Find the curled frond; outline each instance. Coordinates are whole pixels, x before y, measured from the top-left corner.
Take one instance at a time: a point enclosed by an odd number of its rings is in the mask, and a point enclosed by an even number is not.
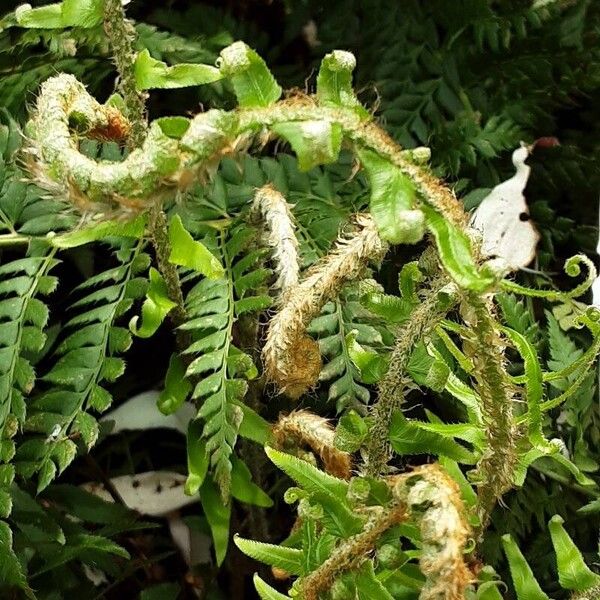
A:
[[[564,268],[565,273],[571,277],[576,277],[580,275],[581,271],[581,264],[586,265],[587,273],[585,280],[571,290],[565,293],[565,296],[569,298],[577,298],[581,296],[591,287],[598,275],[595,265],[590,258],[582,254],[571,256],[565,263]]]
[[[46,178],[62,184],[69,195],[74,192],[87,196],[90,201],[105,201],[121,203],[119,198],[146,197],[158,189],[162,180],[174,172],[179,164],[177,142],[165,135],[157,123],[152,124],[143,147],[130,153],[124,162],[98,162],[86,156],[79,150],[77,137],[72,131],[96,137],[114,129],[116,121],[120,130],[128,129],[127,122],[114,107],[99,104],[72,75],[62,74],[43,82],[37,101],[36,110],[26,129],[30,139],[28,150],[42,179]]]
[[[569,291],[563,291],[546,289],[534,289],[520,285],[511,281],[504,280],[501,285],[504,290],[524,296],[544,298],[550,301],[568,301],[581,296],[591,287],[598,275],[597,270],[592,260],[588,257],[582,254],[578,254],[571,257],[565,261],[564,268],[564,272],[570,277],[578,277],[581,273],[581,264],[585,265],[587,272],[585,279],[579,284]]]
[[[322,260],[311,268],[305,277],[289,296],[278,314],[272,319],[263,351],[263,357],[267,377],[278,385],[281,391],[294,398],[299,397],[316,382],[320,369],[320,361],[317,369],[316,357],[319,356],[317,344],[306,335],[306,328],[312,319],[317,316],[325,303],[338,295],[344,283],[358,278],[370,260],[379,261],[385,253],[387,246],[378,236],[376,225],[368,215],[358,215],[355,220],[359,230],[354,236],[339,238],[334,250]]]
[[[419,596],[420,600],[463,600],[466,588],[473,579],[472,575],[465,564],[463,556],[470,533],[458,486],[437,464],[421,466],[406,476],[401,475],[393,491],[401,502],[405,502],[412,515],[419,518],[422,544],[420,563],[420,568],[426,579],[425,585]]]
[[[334,445],[334,429],[326,419],[303,409],[284,416],[280,416],[272,431],[276,446],[282,448],[291,445],[296,447],[304,445],[308,446],[320,457],[327,472],[343,479],[350,479],[352,463],[350,454],[339,450]]]
[[[298,284],[299,276],[298,242],[295,235],[295,226],[290,207],[281,193],[270,185],[265,185],[258,190],[255,196],[253,209],[264,221],[267,228],[266,242],[273,250],[273,257],[277,279],[275,285],[276,289],[280,291],[283,303],[286,295]]]
[[[363,111],[358,111],[356,106],[319,104],[314,97],[292,97],[278,101],[280,90],[258,55],[244,45],[235,44],[222,53],[222,73],[232,79],[242,110],[209,110],[175,126],[170,118],[154,120],[149,127],[143,143],[120,162],[96,161],[84,155],[78,148],[78,135],[120,138],[128,132],[127,120],[114,107],[99,104],[72,75],[61,74],[49,79],[42,85],[27,132],[30,139],[30,151],[38,172],[43,172],[47,178],[66,186],[65,191],[87,196],[91,201],[121,204],[126,200],[146,201],[166,185],[186,185],[225,155],[237,151],[254,136],[264,137],[271,133],[288,140],[305,167],[335,161],[344,138],[352,142],[357,150],[371,150],[400,170],[414,185],[418,196],[454,225],[462,228],[467,222],[466,214],[451,190],[420,163],[421,159],[412,151],[404,151]],[[269,93],[258,97],[245,83],[248,77],[258,77],[262,82],[269,81]],[[237,56],[243,45],[245,61],[231,72],[230,58]],[[132,138],[142,139],[142,125],[131,119]],[[238,73],[239,68],[249,70],[253,73]]]

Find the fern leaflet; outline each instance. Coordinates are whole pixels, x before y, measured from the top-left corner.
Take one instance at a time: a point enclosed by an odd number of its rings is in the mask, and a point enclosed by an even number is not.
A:
[[[206,441],[206,450],[210,457],[215,479],[224,498],[228,497],[231,484],[231,458],[243,416],[240,404],[247,391],[247,380],[256,377],[257,371],[250,356],[238,349],[233,342],[234,328],[237,318],[244,314],[265,309],[272,303],[268,296],[254,293],[255,289],[263,285],[270,274],[269,270],[256,266],[265,252],[260,248],[244,253],[245,248],[250,245],[255,234],[253,229],[243,226],[234,227],[229,237],[225,231],[208,237],[202,241],[220,257],[225,269],[225,276],[217,279],[203,279],[192,288],[186,297],[186,310],[189,320],[180,328],[192,333],[194,340],[184,353],[195,357],[188,367],[186,375],[199,378],[192,395],[200,404],[198,416],[205,422],[202,434]]]
[[[69,319],[64,327],[69,333],[59,344],[55,352],[56,360],[51,368],[41,379],[51,385],[33,400],[30,406],[24,430],[33,434],[18,447],[15,460],[17,472],[27,478],[39,471],[38,490],[42,490],[71,463],[78,448],[72,438],[80,438],[88,449],[95,444],[98,433],[97,421],[86,411],[93,409],[99,412],[106,410],[113,400],[103,383],[112,382],[124,372],[125,362],[115,354],[124,352],[131,345],[131,336],[128,330],[114,324],[144,292],[145,280],[135,276],[148,267],[148,256],[142,252],[142,242],[122,242],[116,254],[120,264],[87,280],[76,289],[85,296],[72,304],[70,312],[85,309]]]

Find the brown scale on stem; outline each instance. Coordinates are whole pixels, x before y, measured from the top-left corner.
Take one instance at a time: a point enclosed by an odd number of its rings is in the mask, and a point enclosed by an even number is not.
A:
[[[326,471],[334,476],[347,480],[351,478],[352,460],[351,455],[337,449],[334,445],[334,430],[328,420],[324,418],[304,410],[299,410],[284,416],[280,416],[272,431],[275,446],[282,449],[291,446],[295,448],[307,446],[320,457]]]
[[[304,278],[290,293],[280,311],[272,318],[262,355],[267,378],[276,384],[280,390],[292,398],[298,398],[316,384],[322,366],[317,343],[306,334],[306,328],[313,318],[317,316],[326,302],[336,297],[345,283],[361,276],[369,261],[380,261],[387,250],[387,244],[380,239],[376,226],[369,215],[357,215],[354,220],[359,230],[352,236],[339,239],[333,251],[310,269]]]

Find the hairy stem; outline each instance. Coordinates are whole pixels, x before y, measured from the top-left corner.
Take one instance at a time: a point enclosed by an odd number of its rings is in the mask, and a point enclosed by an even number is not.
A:
[[[367,523],[363,532],[342,541],[339,546],[335,548],[328,559],[302,581],[302,594],[303,600],[319,600],[324,592],[331,586],[335,578],[341,573],[354,567],[367,557],[368,553],[374,549],[377,542],[382,534],[391,527],[406,520],[407,516],[405,504],[399,503],[385,508],[383,512],[372,517]]]
[[[300,268],[298,252],[298,242],[295,235],[295,226],[291,210],[283,195],[270,185],[265,185],[257,191],[254,202],[253,211],[263,221],[267,231],[265,241],[273,249],[273,260],[275,264],[275,272],[277,276],[275,287],[284,298],[298,284]]]
[[[169,261],[170,251],[171,251],[168,233],[166,216],[162,208],[162,203],[157,199],[149,211],[149,227],[152,244],[155,250],[158,268],[165,281],[169,297],[176,305],[170,313],[171,319],[176,327],[182,324],[186,321],[186,312],[184,306],[184,300],[178,273],[175,265]],[[183,348],[187,347],[188,343],[181,340],[184,344]]]
[[[315,342],[306,335],[306,328],[313,318],[317,316],[326,302],[336,298],[345,282],[357,279],[363,272],[369,261],[377,261],[382,259],[387,249],[387,244],[380,239],[374,222],[369,215],[357,215],[356,221],[360,229],[354,236],[339,240],[334,250],[321,261],[313,266],[302,281],[286,295],[285,303],[279,312],[271,321],[263,352],[263,359],[267,377],[292,398],[299,397],[315,384],[320,371],[320,361],[319,352]],[[305,368],[299,368],[302,355],[309,356],[316,352],[319,364],[308,363]]]
[[[474,367],[472,374],[475,380],[475,387],[481,399],[481,409],[487,443],[486,448],[477,466],[474,478],[477,482],[479,527],[476,534],[481,535],[488,523],[493,508],[502,495],[512,487],[514,469],[517,459],[516,449],[517,433],[513,415],[513,388],[505,368],[504,343],[498,331],[490,299],[485,299],[470,293],[464,300],[462,308],[463,317],[468,327],[468,336],[464,343],[465,354],[472,360]]]
[[[119,90],[123,98],[127,111],[127,116],[131,124],[131,130],[129,138],[129,145],[131,149],[141,146],[146,136],[147,126],[145,115],[145,95],[136,88],[134,69],[136,54],[134,48],[134,42],[136,34],[133,25],[126,18],[123,6],[122,0],[105,0],[104,11],[104,27],[119,75]]]
[[[237,347],[247,352],[256,364],[260,358],[258,341],[260,333],[258,318],[253,314],[245,314],[238,319],[234,342]],[[252,476],[252,480],[262,489],[267,489],[266,476],[268,472],[267,458],[261,447],[243,438],[240,442],[240,455],[244,457]],[[269,525],[265,508],[250,504],[246,507],[248,518],[248,528],[252,538],[264,541],[270,541]],[[248,382],[248,389],[244,398],[244,403],[257,413],[262,414],[265,382],[263,377]]]
[[[446,278],[440,276],[427,291],[422,301],[397,333],[395,345],[391,355],[388,371],[378,386],[377,400],[371,411],[373,423],[366,448],[365,465],[367,475],[374,477],[381,475],[390,459],[389,430],[392,418],[395,412],[400,409],[404,397],[408,376],[406,372],[410,357],[416,344],[432,332],[435,327],[451,308],[447,306],[441,310],[438,295],[441,288],[449,282]]]
[[[127,116],[131,126],[129,144],[132,149],[141,146],[146,136],[147,126],[145,115],[145,95],[136,88],[134,68],[135,54],[133,46],[136,34],[133,25],[126,18],[121,0],[105,0],[104,15],[104,25],[119,75],[119,86],[127,111]],[[176,327],[185,321],[184,301],[176,266],[169,262],[170,246],[168,237],[166,216],[162,209],[162,203],[158,194],[149,212],[149,220],[151,239],[156,255],[158,267],[165,281],[170,299],[177,304],[170,315]]]
[[[131,126],[128,143],[131,150],[140,147],[146,138],[147,126],[145,115],[145,95],[136,88],[134,66],[136,55],[134,48],[136,33],[132,23],[127,20],[121,0],[105,0],[104,13],[104,26],[119,75],[119,89],[123,97],[129,122]],[[162,203],[158,194],[150,208],[149,219],[151,240],[155,251],[159,270],[165,281],[170,299],[177,304],[171,314],[171,318],[176,327],[185,321],[184,301],[176,266],[169,262],[170,248],[168,237],[166,216],[162,209]]]

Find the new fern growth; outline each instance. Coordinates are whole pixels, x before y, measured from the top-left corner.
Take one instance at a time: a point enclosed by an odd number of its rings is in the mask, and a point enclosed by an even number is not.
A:
[[[402,149],[358,100],[352,85],[355,56],[337,49],[322,58],[314,94],[284,92],[262,58],[241,40],[222,48],[216,66],[197,63],[170,65],[136,48],[135,31],[119,1],[91,0],[84,9],[67,0],[46,8],[20,7],[14,17],[22,27],[104,27],[119,75],[118,94],[101,105],[75,76],[59,72],[41,84],[16,161],[13,122],[2,130],[4,168],[11,169],[0,190],[1,244],[28,248],[20,257],[0,264],[0,518],[11,519],[11,483],[37,477],[37,493],[44,491],[78,456],[91,450],[100,435],[96,416],[112,404],[111,384],[126,371],[123,355],[137,339],[153,337],[168,316],[176,337],[158,408],[171,415],[190,399],[196,409],[187,431],[189,475],[184,490],[198,495],[213,536],[217,563],[225,558],[233,499],[266,508],[272,502],[250,479],[261,470],[235,453],[239,436],[262,445],[270,461],[294,481],[283,500],[298,507],[294,527],[281,545],[235,537],[239,549],[290,577],[288,597],[257,576],[255,586],[262,599],[418,598],[428,600],[500,597],[499,580],[480,567],[481,551],[495,509],[510,490],[524,485],[528,469],[537,469],[598,498],[598,486],[550,434],[543,416],[584,389],[600,349],[600,311],[578,303],[597,273],[585,256],[568,260],[565,273],[578,278],[585,263],[586,279],[569,292],[521,286],[479,255],[479,241],[462,203],[429,165],[428,148]],[[544,371],[538,335],[517,295],[541,298],[558,306],[590,341],[586,350],[561,363],[556,347]],[[163,117],[146,124],[144,102],[147,90],[218,83],[234,93],[235,109],[211,108],[192,117]],[[95,243],[111,248],[107,268],[77,284],[64,317],[50,314],[43,300],[59,284],[53,271],[70,249]],[[558,562],[558,584],[581,597],[597,594],[599,576],[589,569],[557,516],[548,525]],[[505,536],[503,543],[519,599],[545,597],[514,540]],[[0,544],[10,566],[0,574],[31,597],[24,562],[11,547],[11,530],[0,522]],[[418,260],[402,260],[396,293],[388,293],[372,278],[401,256],[398,246]],[[288,409],[300,400],[316,406],[323,390],[341,413],[337,426],[306,408]],[[466,145],[481,145],[500,128],[511,142],[516,125],[489,120]],[[270,159],[250,156],[274,139],[293,152]],[[497,37],[483,21],[471,25],[492,45]],[[60,322],[57,338],[47,342],[49,317]],[[408,467],[420,455],[436,457],[432,464]],[[435,412],[437,397],[449,401],[441,419]],[[97,141],[110,158],[89,149]]]

